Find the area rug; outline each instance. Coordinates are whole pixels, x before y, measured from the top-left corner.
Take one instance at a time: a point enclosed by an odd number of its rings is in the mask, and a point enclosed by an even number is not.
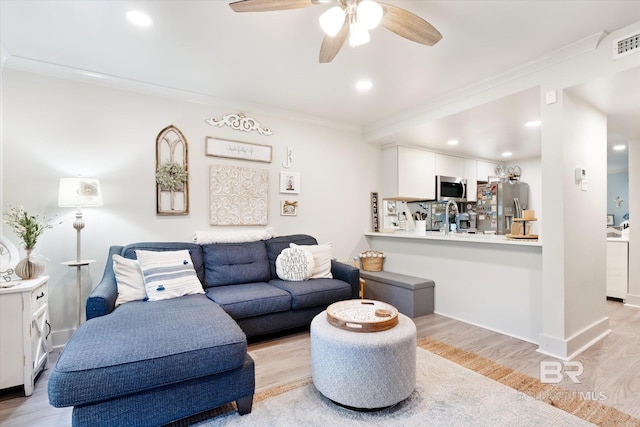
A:
[[[417,351],[417,382],[416,389],[409,398],[393,407],[375,412],[360,412],[342,408],[324,397],[317,391],[309,379],[299,381],[280,388],[256,395],[252,413],[240,417],[235,410],[218,415],[214,418],[195,424],[200,427],[231,426],[292,426],[296,425],[313,426],[428,426],[441,425],[464,426],[583,426],[593,425],[585,420],[490,378],[419,347]],[[420,345],[430,345],[427,341]]]

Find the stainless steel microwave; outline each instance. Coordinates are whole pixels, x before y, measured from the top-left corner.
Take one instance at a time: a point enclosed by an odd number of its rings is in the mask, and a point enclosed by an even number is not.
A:
[[[466,187],[466,179],[458,177],[451,177],[438,175],[436,178],[436,201],[447,201],[452,200],[458,202],[463,202],[467,200]]]

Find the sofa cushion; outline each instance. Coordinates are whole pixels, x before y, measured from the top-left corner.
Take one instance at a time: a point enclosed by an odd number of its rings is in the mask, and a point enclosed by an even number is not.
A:
[[[204,263],[202,247],[198,244],[183,242],[141,242],[139,243],[129,244],[122,249],[121,255],[126,258],[133,259],[137,259],[135,252],[136,250],[161,251],[173,251],[185,249],[189,251],[197,276],[201,283],[204,283]]]
[[[263,281],[256,283],[250,283],[211,287],[207,289],[206,294],[209,298],[221,306],[232,318],[237,319],[256,316],[266,314],[291,310],[291,297],[289,293],[282,289],[271,286]]]
[[[205,287],[269,281],[270,276],[269,264],[264,240],[255,242],[219,244],[208,244],[202,246],[203,250],[205,269]]]
[[[301,282],[287,281],[278,279],[274,279],[269,282],[270,285],[277,287],[286,291],[291,295],[292,303],[292,309],[295,310],[320,306],[325,306],[341,300],[350,299],[352,294],[350,284],[340,280],[323,278],[325,279],[312,279]]]
[[[154,302],[136,301],[121,305],[110,314],[89,320],[75,332],[60,355],[48,381],[50,403],[55,407],[80,405],[104,400],[235,369],[243,365],[247,347],[245,335],[235,321],[218,306],[203,295],[189,295],[173,299]]]
[[[112,255],[114,273],[117,285],[117,298],[115,304],[116,307],[127,302],[139,300],[143,300],[147,297],[143,278],[138,261],[124,258],[116,254]]]
[[[174,298],[186,295],[205,293],[202,286],[196,275],[190,255],[188,250],[170,251],[149,251],[137,249],[136,254],[144,280],[146,293],[149,301],[156,301]]]
[[[294,248],[302,248],[311,252],[314,258],[314,267],[310,278],[333,278],[331,271],[332,245],[331,243],[316,245],[298,245],[292,242],[289,247]]]
[[[303,234],[292,235],[275,237],[264,242],[266,246],[267,253],[270,270],[270,279],[277,279],[276,267],[275,263],[278,255],[285,249],[290,247],[291,242],[300,245],[316,245],[317,241],[314,237]]]

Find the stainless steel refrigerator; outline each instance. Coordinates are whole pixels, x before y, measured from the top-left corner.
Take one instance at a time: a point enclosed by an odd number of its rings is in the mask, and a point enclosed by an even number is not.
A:
[[[529,187],[527,183],[516,181],[508,181],[504,182],[492,182],[478,187],[478,199],[476,208],[477,218],[477,228],[478,232],[495,232],[502,235],[510,233],[513,219],[523,215],[518,209],[522,210],[527,209],[528,205]]]
[[[523,210],[527,209],[529,192],[529,184],[517,181],[507,181],[498,183],[497,188],[497,234],[503,235],[511,233],[511,226],[514,218],[521,218]]]

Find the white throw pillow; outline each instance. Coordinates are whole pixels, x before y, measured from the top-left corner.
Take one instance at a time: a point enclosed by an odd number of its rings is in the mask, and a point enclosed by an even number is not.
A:
[[[331,271],[331,262],[332,256],[331,251],[332,247],[331,243],[316,245],[297,245],[294,243],[290,243],[290,248],[303,248],[311,252],[314,258],[314,268],[310,279],[321,278],[333,278]]]
[[[311,276],[314,266],[314,259],[312,253],[306,249],[298,248],[286,248],[280,253],[276,259],[276,273],[280,279],[290,281],[302,281],[306,280]]]
[[[122,304],[132,301],[144,300],[147,297],[143,278],[138,261],[125,258],[115,253],[112,257],[113,263],[113,268],[116,280],[118,293],[115,305],[116,307]]]
[[[191,294],[203,294],[204,290],[197,276],[188,250],[170,251],[157,251],[135,250],[136,254],[142,273],[146,291],[149,301],[155,301],[168,299]]]

